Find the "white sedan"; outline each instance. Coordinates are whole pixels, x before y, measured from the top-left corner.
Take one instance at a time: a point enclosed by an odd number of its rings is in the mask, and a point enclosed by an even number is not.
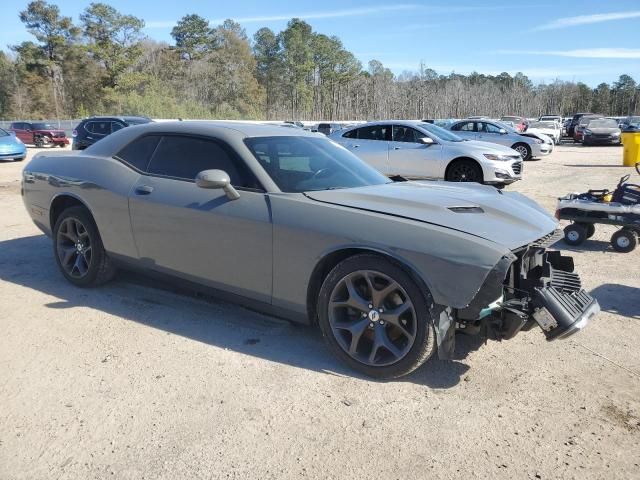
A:
[[[379,121],[357,126],[332,133],[329,137],[387,176],[399,175],[411,179],[433,179],[462,182],[474,182],[498,185],[506,185],[521,179],[522,169],[522,157],[518,152],[510,148],[492,143],[463,139],[452,132],[426,122],[410,121]]]

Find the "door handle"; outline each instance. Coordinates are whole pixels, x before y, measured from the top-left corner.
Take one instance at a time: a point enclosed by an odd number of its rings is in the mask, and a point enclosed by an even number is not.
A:
[[[147,195],[153,192],[153,190],[154,190],[152,186],[142,185],[137,187],[136,187],[134,191],[137,195]]]
[[[395,148],[394,146],[394,150],[400,150],[403,148],[401,147],[396,146]]]
[[[351,145],[352,148],[358,148],[361,146],[358,144],[354,144],[356,145]]]

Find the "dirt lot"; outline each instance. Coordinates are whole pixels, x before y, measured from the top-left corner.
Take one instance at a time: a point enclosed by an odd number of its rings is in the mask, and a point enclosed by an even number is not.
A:
[[[599,300],[604,312],[583,332],[563,342],[547,343],[537,328],[508,342],[483,344],[459,336],[455,361],[433,361],[402,381],[376,382],[353,375],[330,357],[317,332],[210,299],[171,292],[167,288],[128,274],[104,287],[92,290],[77,289],[66,283],[54,264],[50,242],[30,221],[20,199],[19,178],[23,163],[0,163],[0,416],[0,479],[172,478],[367,478],[374,479],[445,478],[640,478],[640,250],[625,255],[613,252],[607,242],[614,228],[599,228],[593,239],[572,253],[586,286]],[[615,186],[618,178],[632,169],[621,167],[621,148],[562,145],[547,159],[525,163],[525,180],[511,188],[528,194],[553,211],[556,197],[567,192]]]

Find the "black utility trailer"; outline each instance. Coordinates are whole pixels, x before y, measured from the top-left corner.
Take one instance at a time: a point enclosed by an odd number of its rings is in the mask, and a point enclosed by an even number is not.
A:
[[[636,248],[640,234],[640,185],[631,184],[627,183],[631,175],[625,175],[620,181],[615,191],[611,192],[607,190],[590,190],[586,193],[578,194],[572,194],[559,198],[556,213],[558,219],[568,220],[573,222],[564,229],[565,242],[570,245],[576,246],[581,244],[595,233],[595,224],[606,224],[622,227],[611,236],[611,243],[614,250],[625,253],[630,252]],[[640,163],[636,163],[636,170],[640,175]]]

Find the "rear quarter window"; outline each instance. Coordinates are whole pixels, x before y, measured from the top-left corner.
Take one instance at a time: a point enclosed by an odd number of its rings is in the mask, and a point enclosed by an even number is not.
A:
[[[146,172],[151,157],[156,149],[161,136],[157,135],[148,135],[139,138],[130,143],[125,147],[115,156],[117,159],[121,160],[140,171]]]

